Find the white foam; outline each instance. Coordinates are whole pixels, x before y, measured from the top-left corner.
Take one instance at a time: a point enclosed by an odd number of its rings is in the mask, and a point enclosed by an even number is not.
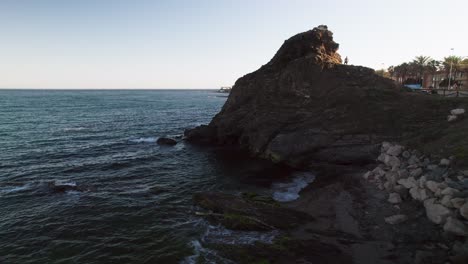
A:
[[[141,137],[142,138],[134,139],[130,139],[131,142],[138,143],[155,143],[157,139],[158,138],[153,137],[149,137],[145,138]]]
[[[18,192],[28,189],[31,186],[28,184],[20,186],[5,186],[1,188],[0,189],[0,194],[6,194]]]
[[[64,180],[55,180],[54,183],[56,186],[75,186],[73,187],[77,186],[76,182],[72,181]]]
[[[303,189],[309,184],[314,181],[315,177],[313,174],[306,172],[302,172],[300,173],[296,173],[293,180],[291,182],[283,183],[276,183],[272,185],[273,191],[273,199],[280,202],[286,202],[293,201],[299,198],[299,192]]]
[[[68,132],[80,131],[88,129],[85,127],[71,127],[69,128],[63,128],[63,131]]]

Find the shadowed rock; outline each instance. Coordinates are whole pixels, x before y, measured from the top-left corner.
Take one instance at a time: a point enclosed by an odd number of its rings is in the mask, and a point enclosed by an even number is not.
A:
[[[173,139],[169,138],[162,137],[158,138],[157,143],[157,144],[162,145],[172,146],[177,144],[177,141]]]
[[[185,132],[186,140],[193,142],[237,146],[248,151],[254,156],[262,157],[278,162],[284,162],[296,167],[306,167],[312,164],[322,163],[346,165],[355,164],[365,164],[374,161],[379,151],[378,146],[383,141],[390,140],[406,142],[421,146],[422,150],[443,150],[464,158],[458,161],[468,161],[468,138],[463,136],[460,129],[468,127],[468,119],[452,124],[447,124],[446,117],[453,108],[466,108],[468,103],[467,99],[444,98],[437,96],[428,96],[412,92],[395,85],[392,80],[376,75],[373,69],[356,66],[342,65],[337,43],[333,39],[333,33],[323,26],[294,36],[285,42],[270,62],[254,72],[246,75],[237,80],[221,112],[216,115],[208,126],[202,126]],[[450,142],[457,142],[456,146]]]
[[[198,213],[199,215],[207,217],[208,219],[222,224],[229,229],[240,230],[261,230],[284,229],[290,229],[313,219],[307,214],[290,209],[281,207],[279,204],[270,198],[265,197],[254,194],[246,194],[239,196],[221,193],[198,193],[193,196],[194,202],[202,208],[209,210],[209,213]]]

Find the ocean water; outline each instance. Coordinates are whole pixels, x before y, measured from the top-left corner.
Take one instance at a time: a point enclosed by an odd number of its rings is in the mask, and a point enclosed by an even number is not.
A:
[[[262,192],[275,196],[273,186],[279,186],[293,176],[291,171],[254,160],[234,152],[195,146],[183,142],[182,137],[184,129],[208,123],[224,104],[227,96],[208,90],[109,90],[103,91],[0,90],[0,263],[195,263],[202,255],[207,263],[227,262],[200,244],[207,240],[228,243],[251,243],[257,240],[269,242],[276,233],[236,232],[212,225],[197,217],[191,198],[193,193],[212,190],[231,192],[250,191]],[[175,147],[158,146],[155,142],[159,136],[175,137],[179,142]],[[283,187],[280,197],[290,200]],[[303,186],[299,188],[287,186],[293,192],[299,191]],[[57,191],[53,186],[62,188]]]

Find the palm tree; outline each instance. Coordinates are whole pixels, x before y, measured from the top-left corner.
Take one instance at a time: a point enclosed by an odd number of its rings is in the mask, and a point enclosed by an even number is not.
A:
[[[423,55],[415,57],[415,58],[412,62],[415,71],[416,71],[418,79],[421,83],[421,86],[423,81],[424,75],[428,70],[429,63],[432,61],[434,61],[431,57],[427,56],[421,56]]]

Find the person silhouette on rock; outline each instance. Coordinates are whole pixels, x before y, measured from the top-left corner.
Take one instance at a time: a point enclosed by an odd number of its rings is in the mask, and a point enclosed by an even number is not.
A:
[[[344,61],[344,64],[347,65],[348,63],[348,57],[346,57]]]

